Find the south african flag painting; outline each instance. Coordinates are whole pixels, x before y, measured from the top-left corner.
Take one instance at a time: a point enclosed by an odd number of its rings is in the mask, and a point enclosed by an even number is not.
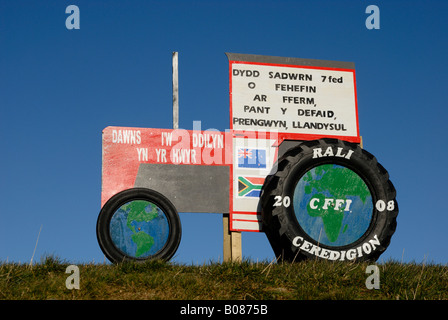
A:
[[[239,176],[238,179],[238,196],[241,197],[260,197],[261,193],[261,189],[263,185],[265,178],[255,177],[247,177]]]

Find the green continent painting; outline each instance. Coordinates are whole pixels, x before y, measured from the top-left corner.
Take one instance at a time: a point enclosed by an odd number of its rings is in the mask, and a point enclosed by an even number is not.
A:
[[[309,236],[319,243],[330,246],[343,246],[355,242],[366,232],[371,222],[373,210],[372,198],[369,189],[363,180],[358,174],[346,167],[334,164],[325,164],[312,168],[303,175],[295,187],[293,198],[293,204],[295,215],[300,226]]]
[[[140,200],[134,200],[122,205],[114,214],[110,222],[110,236],[115,246],[127,255],[137,258],[145,258],[155,254],[163,248],[168,240],[169,232],[169,223],[163,211],[156,205],[148,201]]]

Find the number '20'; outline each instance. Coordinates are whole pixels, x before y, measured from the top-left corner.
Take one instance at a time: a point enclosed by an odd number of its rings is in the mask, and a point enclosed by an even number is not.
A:
[[[278,207],[283,205],[286,208],[290,206],[290,197],[288,196],[283,196],[285,197],[279,196],[275,196],[274,198],[275,200],[274,207]]]

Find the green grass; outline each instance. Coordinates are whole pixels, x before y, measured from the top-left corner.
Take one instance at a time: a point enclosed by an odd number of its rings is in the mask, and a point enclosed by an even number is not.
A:
[[[240,263],[212,263],[196,266],[154,261],[143,263],[125,263],[117,265],[105,264],[78,264],[80,275],[80,289],[67,290],[65,282],[69,274],[65,273],[68,263],[51,256],[42,259],[40,263],[32,264],[0,263],[0,300],[45,300],[49,299],[76,300],[139,300],[143,299],[182,300],[290,300],[304,299],[309,300],[323,299],[346,300],[431,300],[448,299],[448,265],[391,262],[377,263],[380,271],[380,289],[366,289],[367,269],[369,263],[343,262],[333,262],[313,260],[293,264],[244,261]]]

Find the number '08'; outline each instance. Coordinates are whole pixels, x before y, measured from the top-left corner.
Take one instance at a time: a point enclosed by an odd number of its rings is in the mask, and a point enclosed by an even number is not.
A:
[[[384,200],[378,200],[375,205],[376,209],[380,212],[382,212],[386,210],[389,211],[393,211],[395,208],[395,204],[394,200],[391,200],[386,203]]]

